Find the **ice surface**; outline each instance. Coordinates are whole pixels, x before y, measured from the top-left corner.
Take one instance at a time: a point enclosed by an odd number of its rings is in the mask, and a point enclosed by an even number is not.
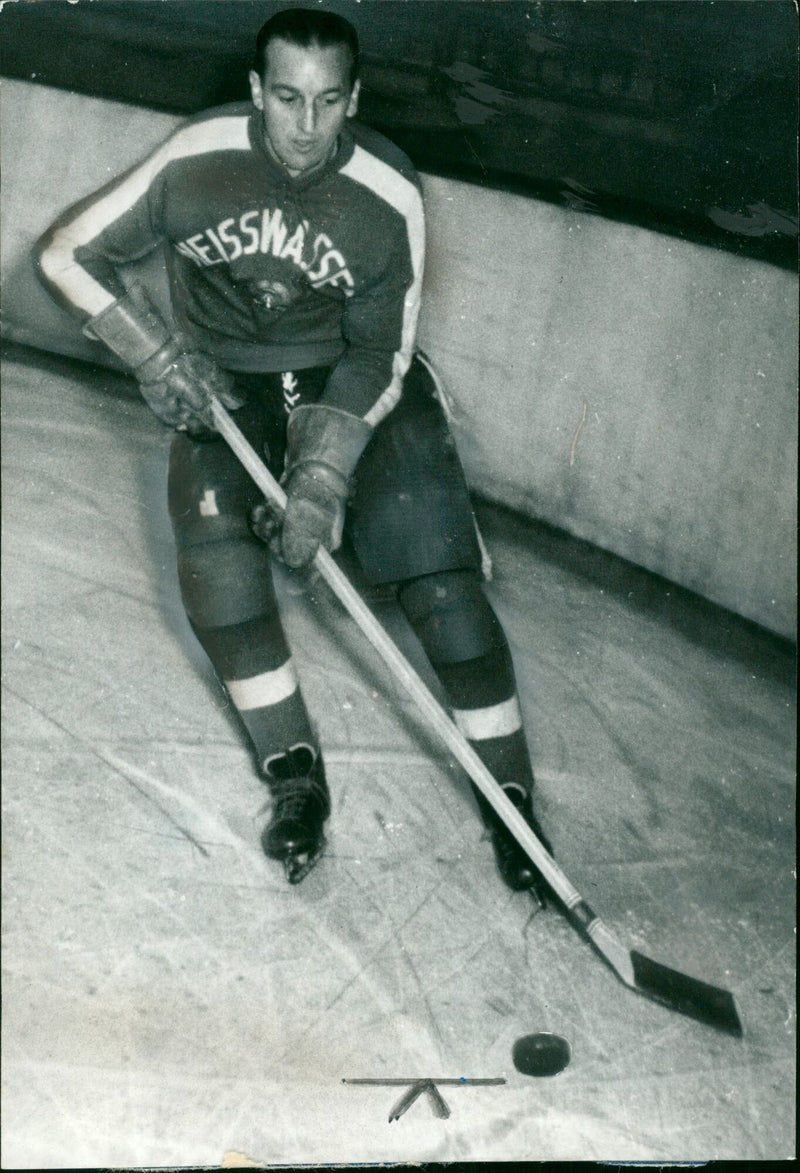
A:
[[[265,797],[235,717],[191,635],[180,606],[165,499],[167,436],[120,376],[15,350],[4,364],[3,526],[4,836],[4,1166],[220,1165],[240,1154],[262,1163],[555,1159],[659,1161],[788,1157],[794,1153],[793,656],[777,639],[665,582],[554,532],[485,506],[478,513],[496,570],[489,590],[511,640],[538,782],[540,814],[566,874],[632,949],[735,992],[747,1033],[738,1041],[652,1004],[623,987],[553,910],[532,917],[529,898],[503,888],[465,782],[325,589],[281,576],[279,588],[304,687],[326,751],[334,805],[327,856],[301,886],[291,889],[258,849]],[[452,1115],[438,1120],[424,1096],[390,1127],[397,1088],[343,1085],[343,1078],[505,1077],[505,1085],[442,1089]],[[538,1081],[514,1071],[513,1040],[539,1030],[566,1037],[573,1061],[557,1078]],[[390,603],[376,603],[382,618],[417,663],[421,654]]]

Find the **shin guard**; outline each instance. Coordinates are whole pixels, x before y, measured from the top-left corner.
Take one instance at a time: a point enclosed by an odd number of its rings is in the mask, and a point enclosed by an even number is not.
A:
[[[477,572],[467,570],[431,575],[402,585],[399,590],[399,601],[445,689],[456,723],[501,785],[514,785],[524,794],[532,790],[533,778],[522,723],[511,656],[503,630],[483,591]]]
[[[517,695],[512,660],[504,632],[483,592],[477,573],[467,570],[428,576],[400,586],[398,599],[447,692],[455,722],[508,797],[520,811],[549,851],[551,847],[534,815],[531,800],[534,781]],[[514,890],[531,890],[543,905],[547,892],[546,882],[480,792],[473,786],[480,813],[491,836],[498,868],[506,884]]]

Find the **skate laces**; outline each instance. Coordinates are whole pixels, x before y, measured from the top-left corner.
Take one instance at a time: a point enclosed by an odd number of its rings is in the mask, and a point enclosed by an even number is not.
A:
[[[270,783],[274,818],[282,820],[300,820],[306,815],[309,805],[316,804],[324,807],[324,789],[313,777],[306,776],[277,780]]]
[[[329,796],[319,751],[307,743],[300,743],[281,753],[275,755],[265,763],[265,775],[271,796],[264,809],[271,807],[273,821],[295,821],[302,822],[318,813],[326,817],[329,811]]]

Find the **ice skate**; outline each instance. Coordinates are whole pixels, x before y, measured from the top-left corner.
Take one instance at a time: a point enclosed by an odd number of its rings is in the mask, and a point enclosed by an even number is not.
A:
[[[287,881],[291,884],[300,883],[319,860],[325,847],[324,824],[330,813],[330,799],[321,756],[313,757],[310,747],[301,746],[269,760],[265,776],[271,795],[271,817],[261,836],[261,844],[266,855],[283,863]]]
[[[486,799],[473,787],[483,821],[490,833],[498,870],[508,887],[515,891],[528,890],[543,908],[546,904],[550,893],[549,885]],[[503,790],[507,797],[520,812],[548,852],[552,855],[552,847],[533,811],[531,795],[522,791],[517,785],[505,785]]]

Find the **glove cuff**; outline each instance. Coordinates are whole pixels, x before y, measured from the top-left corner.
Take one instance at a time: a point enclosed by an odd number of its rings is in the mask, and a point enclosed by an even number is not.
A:
[[[339,502],[346,501],[350,490],[350,483],[347,477],[327,462],[303,460],[300,464],[294,466],[292,471],[297,476],[291,480],[292,489],[296,489],[299,480],[303,486],[303,496],[310,500],[315,500],[319,504],[326,503],[332,495]]]
[[[298,466],[309,463],[328,466],[346,480],[350,477],[374,430],[363,419],[341,409],[319,404],[299,406],[292,412],[288,420],[286,466],[289,473]]]
[[[100,340],[130,368],[139,375],[139,367],[164,351],[163,361],[158,364],[158,370],[148,374],[150,380],[173,362],[174,354],[167,354],[173,340],[171,331],[143,288],[135,283],[125,295],[87,323],[83,330],[87,336]]]

